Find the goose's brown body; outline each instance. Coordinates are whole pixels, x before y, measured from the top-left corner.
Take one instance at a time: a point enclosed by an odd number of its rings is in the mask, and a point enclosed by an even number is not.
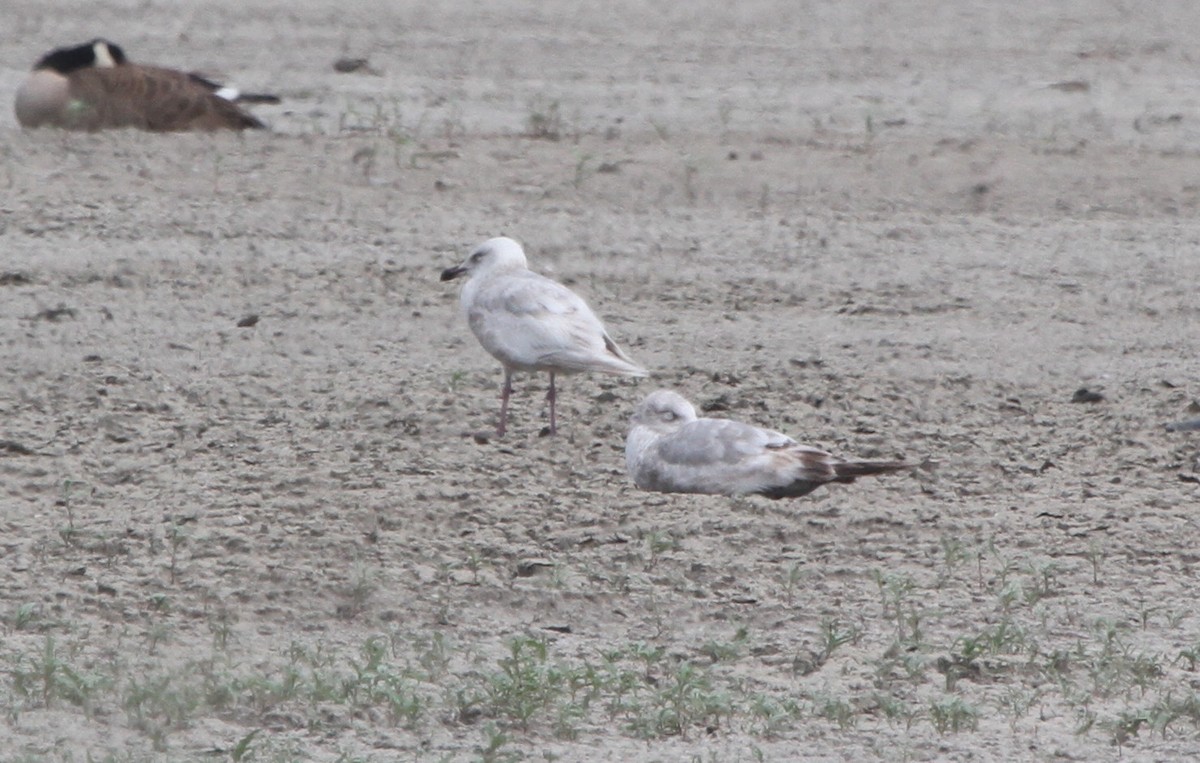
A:
[[[129,63],[119,47],[101,39],[88,44],[53,51],[42,58],[18,91],[15,103],[16,116],[21,125],[28,128],[47,126],[86,131],[130,127],[151,131],[181,131],[262,128],[265,124],[236,105],[238,100],[279,101],[272,96],[235,97],[231,101],[220,86],[198,75],[172,69]]]

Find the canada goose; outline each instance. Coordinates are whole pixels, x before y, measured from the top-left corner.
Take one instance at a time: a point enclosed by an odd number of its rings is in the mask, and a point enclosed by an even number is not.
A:
[[[16,94],[15,110],[18,121],[24,127],[55,126],[67,129],[92,131],[109,128],[132,127],[153,131],[172,131],[265,128],[264,123],[238,107],[237,103],[279,103],[278,97],[273,95],[241,94],[194,73],[130,63],[118,45],[99,38],[82,45],[56,49],[42,57]]]

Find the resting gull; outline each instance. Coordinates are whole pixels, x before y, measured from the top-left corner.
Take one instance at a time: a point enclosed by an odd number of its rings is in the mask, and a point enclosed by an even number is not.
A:
[[[699,418],[693,405],[682,396],[670,390],[659,390],[648,395],[634,412],[626,442],[626,461],[629,474],[639,489],[668,493],[696,493],[738,496],[757,494],[773,499],[803,496],[829,482],[849,483],[859,477],[912,468],[912,464],[894,461],[845,461],[819,449],[801,444],[781,433],[727,419]]]
[[[461,265],[446,269],[441,275],[442,281],[468,276],[460,295],[462,307],[472,331],[485,349],[502,363],[504,378],[497,435],[504,436],[506,429],[508,404],[512,389],[512,374],[517,371],[549,373],[550,434],[557,432],[555,375],[585,372],[599,372],[621,376],[646,377],[647,372],[632,362],[608,335],[600,321],[583,300],[565,286],[529,270],[525,254],[520,244],[510,238],[500,237],[490,239],[475,247]]]

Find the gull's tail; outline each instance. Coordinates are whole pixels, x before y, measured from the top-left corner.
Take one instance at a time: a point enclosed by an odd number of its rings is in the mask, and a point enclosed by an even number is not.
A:
[[[610,356],[604,357],[604,367],[596,369],[613,374],[640,378],[649,376],[649,372],[634,363],[606,333],[604,337],[605,347]]]
[[[610,361],[603,369],[597,369],[610,374],[639,378],[644,378],[649,376],[649,372],[644,369],[629,362],[621,361]]]
[[[231,100],[238,103],[267,104],[279,104],[282,102],[280,96],[268,93],[244,93],[236,90]]]
[[[876,475],[915,468],[918,464],[896,461],[845,461],[833,463],[835,476],[832,481],[843,483],[850,483],[859,477]]]

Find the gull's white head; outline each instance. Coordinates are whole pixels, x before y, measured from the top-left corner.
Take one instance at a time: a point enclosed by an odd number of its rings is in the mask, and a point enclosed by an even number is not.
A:
[[[476,246],[462,264],[447,269],[442,272],[440,281],[448,281],[464,275],[470,277],[486,273],[527,269],[527,261],[522,246],[513,239],[505,237],[496,237],[488,240]]]
[[[647,396],[636,408],[630,420],[633,426],[645,426],[659,433],[668,433],[698,418],[693,405],[682,396],[672,390],[658,390]]]

